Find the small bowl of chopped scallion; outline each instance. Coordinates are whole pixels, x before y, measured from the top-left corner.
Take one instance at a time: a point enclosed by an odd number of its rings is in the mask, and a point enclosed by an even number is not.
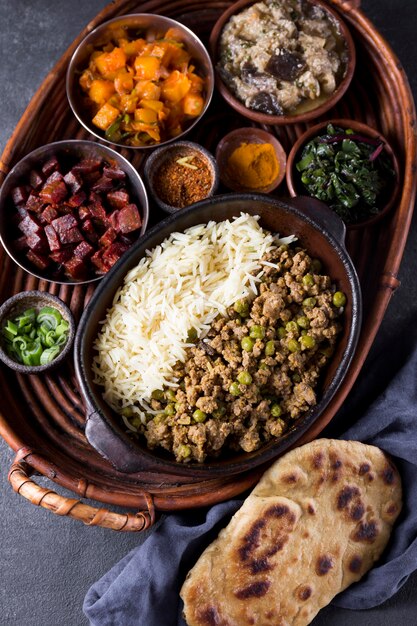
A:
[[[0,358],[7,366],[21,373],[34,374],[43,372],[59,365],[67,356],[72,346],[75,329],[74,319],[68,306],[59,298],[47,292],[39,291],[19,292],[4,302],[0,308]]]
[[[306,131],[295,143],[288,158],[287,169],[287,184],[291,196],[304,195],[313,197],[327,204],[345,223],[348,229],[369,226],[380,220],[393,207],[399,187],[399,168],[395,154],[385,138],[375,129],[354,120],[330,120],[317,125]]]

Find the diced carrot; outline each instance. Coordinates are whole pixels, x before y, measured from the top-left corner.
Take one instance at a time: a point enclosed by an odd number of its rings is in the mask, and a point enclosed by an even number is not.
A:
[[[95,64],[100,74],[105,78],[110,79],[114,79],[116,72],[125,66],[127,58],[125,53],[120,47],[115,47],[111,52],[103,53],[95,59]]]
[[[185,72],[188,68],[188,64],[190,60],[190,55],[187,51],[180,47],[173,46],[170,57],[170,65],[175,69]]]
[[[90,90],[89,88],[88,94],[92,101],[102,106],[112,96],[115,91],[114,82],[102,79],[96,79],[91,82]]]
[[[144,49],[146,42],[144,39],[140,38],[132,41],[129,41],[125,39],[120,40],[119,43],[120,47],[124,50],[125,54],[129,57],[135,56],[141,53]]]
[[[140,122],[144,124],[157,124],[157,113],[155,110],[143,108],[139,108],[135,110],[134,117],[136,122]]]
[[[99,109],[99,110],[96,114],[92,120],[92,123],[99,128],[104,131],[109,128],[114,121],[119,117],[120,111],[107,102]]]
[[[152,81],[148,80],[144,81],[138,81],[135,88],[135,92],[138,96],[139,100],[143,98],[153,100],[159,100],[161,93],[161,87]]]
[[[193,93],[189,93],[185,95],[182,101],[183,103],[183,110],[185,115],[193,116],[194,117],[199,116],[202,112],[204,105],[204,99],[201,95]]]
[[[114,85],[115,89],[119,95],[124,95],[131,92],[134,86],[134,82],[132,74],[129,73],[124,70],[120,70],[117,74],[114,80]]]
[[[178,102],[187,94],[189,90],[191,85],[190,81],[186,75],[178,71],[179,70],[174,70],[167,79],[163,82],[162,87],[162,97],[170,102],[174,103]]]
[[[150,80],[159,78],[160,59],[156,57],[152,56],[140,56],[135,59],[134,64],[135,71],[136,73],[136,77],[142,80],[146,79]]]
[[[158,113],[163,110],[164,106],[162,102],[159,100],[146,99],[142,99],[139,103],[141,107],[145,108],[146,109],[150,109]]]
[[[171,39],[180,42],[182,42],[182,35],[178,28],[174,27],[170,27],[166,32],[164,36],[164,39]]]
[[[120,98],[120,107],[122,112],[131,114],[135,111],[137,104],[138,100],[138,96],[133,92],[133,93],[121,95]]]

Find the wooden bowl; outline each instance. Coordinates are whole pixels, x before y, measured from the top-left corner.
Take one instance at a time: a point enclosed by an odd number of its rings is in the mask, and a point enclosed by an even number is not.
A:
[[[149,471],[192,477],[232,476],[252,469],[274,458],[294,444],[321,416],[345,377],[356,347],[360,331],[362,310],[360,287],[354,266],[344,247],[345,228],[343,222],[321,202],[299,198],[286,202],[264,194],[231,194],[212,197],[170,216],[149,231],[137,246],[120,261],[99,285],[80,320],[74,346],[74,357],[77,380],[86,405],[86,435],[89,442],[121,472]],[[284,236],[293,234],[311,255],[320,259],[332,279],[347,296],[343,331],[321,385],[317,405],[300,418],[284,436],[251,453],[230,454],[202,463],[182,464],[158,451],[150,451],[145,445],[134,441],[126,435],[119,416],[105,402],[101,388],[95,383],[91,366],[95,353],[93,345],[102,321],[128,271],[137,265],[149,250],[162,243],[170,234],[211,220],[221,221],[239,216],[242,212],[260,216],[260,224],[270,231]]]
[[[145,179],[150,193],[150,197],[156,202],[161,209],[167,213],[175,213],[185,207],[175,206],[164,201],[160,196],[157,182],[158,172],[165,163],[182,155],[191,156],[198,156],[207,166],[210,172],[211,182],[210,187],[204,197],[198,198],[201,200],[213,195],[218,188],[219,174],[217,164],[212,154],[204,147],[194,142],[186,141],[178,141],[158,148],[148,157],[145,164],[144,173]]]
[[[325,2],[321,0],[306,0],[311,4],[319,7],[325,11],[336,25],[338,31],[346,43],[346,53],[345,71],[334,92],[327,97],[303,102],[297,108],[292,114],[276,115],[257,111],[249,108],[235,96],[222,79],[218,66],[219,58],[219,47],[222,31],[229,19],[255,3],[254,0],[238,0],[222,13],[212,29],[209,41],[210,52],[215,70],[216,86],[223,97],[230,106],[243,116],[260,124],[284,125],[305,122],[319,117],[335,105],[342,97],[350,85],[354,73],[356,61],[356,49],[350,31],[339,14],[335,11]]]
[[[148,150],[178,140],[186,135],[199,121],[205,113],[210,103],[214,89],[214,73],[210,57],[205,47],[199,38],[189,28],[177,21],[166,16],[149,13],[137,13],[119,16],[101,24],[88,34],[78,46],[70,60],[67,71],[66,84],[67,97],[71,108],[76,118],[88,132],[104,142],[123,148],[135,150]],[[126,37],[129,38],[129,32],[134,33],[134,37],[140,37],[143,32],[164,33],[171,28],[176,30],[181,36],[182,40],[192,55],[192,62],[199,74],[205,81],[205,101],[203,109],[199,116],[190,119],[182,132],[176,136],[152,145],[132,146],[122,143],[109,141],[101,130],[92,124],[91,117],[85,103],[85,96],[79,85],[79,78],[82,71],[87,68],[91,53],[96,49],[101,48],[112,40],[116,32],[126,31]]]
[[[70,309],[61,299],[54,295],[43,291],[36,290],[17,293],[4,302],[0,308],[0,359],[10,368],[22,374],[40,374],[55,368],[62,364],[65,359],[67,358],[72,347],[75,333],[75,321]],[[42,308],[48,306],[58,310],[64,320],[69,323],[68,337],[62,349],[56,357],[49,364],[31,366],[20,363],[9,356],[5,348],[5,342],[2,332],[5,325],[8,321],[30,308],[34,308],[37,312]]]
[[[268,193],[279,187],[285,176],[287,158],[283,147],[273,134],[261,129],[254,127],[247,127],[233,130],[222,138],[219,143],[216,150],[216,159],[219,167],[220,179],[225,186],[234,191],[239,192],[247,192]],[[245,186],[243,178],[241,184],[230,176],[228,165],[228,161],[234,150],[238,148],[242,143],[265,144],[271,144],[273,148],[279,167],[277,174],[270,184],[256,188],[256,189]]]
[[[87,159],[100,159],[124,171],[126,175],[126,189],[137,204],[141,215],[142,223],[138,233],[138,237],[144,233],[148,224],[149,210],[146,190],[143,182],[137,171],[130,162],[117,152],[108,147],[92,141],[80,140],[64,140],[51,143],[37,148],[25,156],[12,168],[4,181],[0,191],[0,240],[10,257],[23,269],[34,276],[54,283],[72,285],[88,283],[101,280],[102,275],[93,275],[85,279],[68,278],[64,276],[53,276],[49,268],[40,269],[26,258],[25,253],[18,249],[16,245],[16,228],[12,218],[16,211],[11,195],[14,188],[27,183],[32,170],[39,170],[44,163],[52,157],[57,157],[64,165],[72,163],[74,159],[78,160]]]
[[[296,166],[305,145],[315,137],[324,134],[328,124],[339,127],[343,129],[352,129],[355,133],[372,139],[378,141],[382,141],[384,145],[384,150],[391,160],[393,169],[395,174],[392,184],[385,190],[381,196],[381,208],[379,212],[364,220],[352,223],[346,223],[347,229],[352,230],[369,227],[384,218],[389,211],[393,208],[398,194],[400,182],[400,172],[397,158],[389,143],[381,133],[375,129],[363,123],[347,119],[335,119],[322,122],[310,128],[301,135],[293,146],[288,156],[286,176],[287,185],[291,196],[308,195],[308,192],[301,181],[301,178]]]

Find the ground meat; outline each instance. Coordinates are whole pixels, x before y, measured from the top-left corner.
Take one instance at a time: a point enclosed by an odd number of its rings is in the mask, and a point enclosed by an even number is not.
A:
[[[332,354],[342,327],[341,318],[343,311],[332,304],[333,294],[336,288],[317,262],[311,258],[305,250],[295,246],[282,245],[274,249],[265,259],[264,273],[258,295],[251,301],[247,300],[229,309],[226,315],[215,320],[203,340],[197,340],[195,346],[188,348],[185,361],[175,366],[176,389],[158,390],[150,403],[153,412],[142,427],[141,432],[150,448],[160,447],[171,452],[179,462],[204,462],[207,457],[216,457],[226,449],[233,451],[254,451],[272,439],[280,437],[317,402],[316,395],[322,372]]]

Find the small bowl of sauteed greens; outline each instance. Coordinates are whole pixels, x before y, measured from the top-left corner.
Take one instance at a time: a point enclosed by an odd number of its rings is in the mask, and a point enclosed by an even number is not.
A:
[[[317,124],[300,136],[289,154],[286,175],[287,184],[291,196],[303,195],[313,197],[327,204],[345,223],[348,229],[355,229],[369,226],[382,219],[394,205],[399,185],[399,168],[395,154],[387,141],[378,130],[356,121],[345,119],[336,119]]]
[[[72,346],[75,330],[75,324],[73,316],[68,306],[58,297],[43,291],[27,291],[16,294],[4,302],[0,308],[0,359],[10,368],[20,373],[27,374],[37,374],[56,367],[65,360]]]

